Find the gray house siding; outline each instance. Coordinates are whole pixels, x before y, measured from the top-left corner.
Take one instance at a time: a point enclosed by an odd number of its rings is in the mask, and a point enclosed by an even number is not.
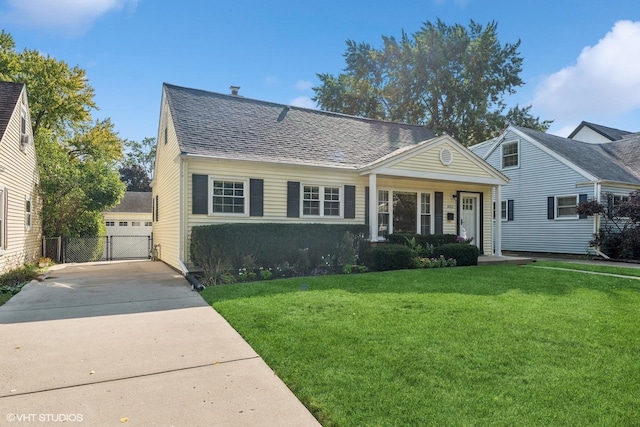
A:
[[[508,251],[546,252],[557,253],[585,254],[594,231],[593,218],[579,219],[548,219],[548,197],[564,196],[586,194],[587,199],[592,199],[594,195],[594,185],[585,185],[586,178],[529,141],[512,132],[505,134],[504,142],[519,141],[519,168],[503,169],[501,162],[501,146],[496,147],[486,160],[510,179],[510,184],[502,188],[502,201],[512,200],[512,220],[502,222],[502,249]],[[496,214],[498,221],[501,216],[500,206],[496,206]]]

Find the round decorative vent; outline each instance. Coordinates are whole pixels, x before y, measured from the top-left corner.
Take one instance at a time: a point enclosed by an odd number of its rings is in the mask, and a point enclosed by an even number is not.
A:
[[[440,151],[440,160],[442,164],[447,166],[451,164],[453,161],[453,154],[451,150],[447,148],[442,148]]]

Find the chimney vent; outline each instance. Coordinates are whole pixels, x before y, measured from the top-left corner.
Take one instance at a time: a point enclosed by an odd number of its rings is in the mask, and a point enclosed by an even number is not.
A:
[[[230,86],[231,94],[231,95],[238,96],[239,91],[240,87],[238,86],[232,86],[234,85]]]

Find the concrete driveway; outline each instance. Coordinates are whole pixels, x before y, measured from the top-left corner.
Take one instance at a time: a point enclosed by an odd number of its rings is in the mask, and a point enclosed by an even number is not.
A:
[[[43,282],[32,282],[0,309],[0,425],[63,425],[117,426],[121,425],[160,426],[318,426],[317,421],[237,332],[191,288],[186,280],[163,263],[147,261],[118,262],[63,265],[54,267]]]

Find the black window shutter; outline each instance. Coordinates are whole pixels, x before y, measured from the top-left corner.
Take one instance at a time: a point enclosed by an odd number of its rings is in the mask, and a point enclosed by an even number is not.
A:
[[[356,214],[355,200],[356,194],[356,187],[352,185],[344,185],[344,218],[351,219],[355,218]]]
[[[159,208],[158,203],[159,205],[159,199],[158,195],[156,195],[155,200],[155,221],[158,222],[159,218]]]
[[[367,185],[365,188],[365,225],[369,227],[369,220],[370,222],[369,215],[369,199],[370,201],[369,193],[370,189]]]
[[[555,209],[554,204],[555,198],[553,197],[548,197],[548,204],[547,208],[548,212],[548,218],[549,220],[553,220],[555,217]]]
[[[300,217],[300,182],[287,181],[287,217]]]
[[[507,216],[508,216],[507,220],[509,221],[513,221],[514,219],[514,200],[508,200],[507,203]]]
[[[263,208],[264,204],[263,201],[264,181],[261,179],[250,179],[250,216],[263,216]]]
[[[208,175],[202,175],[192,174],[192,214],[208,214]]]
[[[587,202],[587,194],[579,194],[579,198],[578,199],[579,203],[583,203]],[[585,219],[587,218],[587,214],[583,214],[578,217],[581,219]]]
[[[435,234],[439,235],[443,234],[443,192],[435,192]]]

